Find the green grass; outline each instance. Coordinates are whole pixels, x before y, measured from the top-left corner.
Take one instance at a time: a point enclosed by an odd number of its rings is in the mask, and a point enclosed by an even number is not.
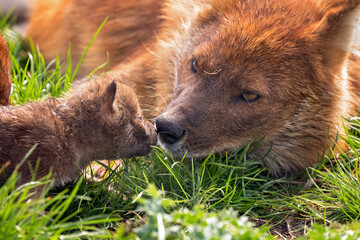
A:
[[[88,46],[81,57],[74,70],[72,70],[71,51],[71,44],[69,47],[67,62],[65,66],[61,65],[58,57],[49,63],[46,63],[44,58],[38,48],[34,46],[34,45],[30,38],[27,45],[21,36],[6,25],[0,21],[0,29],[2,29],[2,34],[6,37],[9,47],[12,65],[13,86],[11,93],[11,100],[13,104],[23,104],[29,101],[43,98],[50,95],[52,97],[60,97],[63,93],[69,89],[76,76],[79,68],[91,45],[107,20],[106,18],[102,24],[94,35]]]
[[[18,174],[14,173],[0,189],[0,239],[57,239],[61,238],[76,239],[137,239],[225,239],[272,239],[277,237],[280,239],[301,236],[306,239],[325,239],[326,234],[332,237],[327,239],[352,239],[360,234],[358,228],[360,213],[359,152],[360,146],[360,118],[349,119],[349,126],[345,140],[349,143],[350,151],[342,154],[333,160],[331,153],[325,157],[325,164],[293,177],[277,179],[270,177],[260,163],[248,158],[248,147],[230,155],[221,156],[212,154],[203,160],[186,159],[177,159],[159,149],[154,149],[149,157],[125,159],[123,167],[115,170],[109,169],[109,174],[102,181],[93,183],[80,180],[61,187],[51,189],[51,174],[44,179],[20,186],[16,185]],[[12,84],[11,99],[13,104],[26,104],[27,102],[51,97],[59,97],[70,88],[78,70],[72,71],[70,49],[67,63],[60,63],[58,58],[46,64],[39,50],[30,42],[28,47],[18,34],[12,30],[7,16],[0,19],[0,31],[6,38],[10,48],[12,64]],[[43,186],[43,193],[34,196],[33,188]]]
[[[78,218],[72,221],[70,219],[77,215],[81,211],[81,207],[72,212],[68,212],[69,206],[75,199],[81,201],[91,201],[91,198],[77,194],[83,180],[79,180],[68,194],[68,190],[64,190],[51,197],[46,197],[52,185],[51,174],[37,181],[32,181],[26,184],[19,186],[16,184],[20,178],[16,170],[4,185],[0,189],[0,233],[1,239],[56,239],[61,238],[65,239],[88,238],[108,238],[112,236],[106,229],[97,227],[97,225],[117,221],[119,220],[108,215],[100,214],[91,216],[84,218]],[[43,190],[36,196],[36,191],[40,188]]]

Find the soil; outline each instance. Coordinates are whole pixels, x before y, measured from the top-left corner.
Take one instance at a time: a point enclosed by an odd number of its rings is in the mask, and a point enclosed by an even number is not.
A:
[[[250,221],[254,223],[256,227],[260,227],[264,225],[265,224],[268,226],[272,226],[269,231],[271,235],[276,236],[277,236],[277,239],[282,240],[290,240],[295,239],[301,236],[305,235],[306,231],[311,225],[311,221],[298,218],[299,217],[293,216],[291,215],[286,217],[284,214],[285,219],[277,220],[271,220],[270,223],[268,219],[264,219],[250,218]]]

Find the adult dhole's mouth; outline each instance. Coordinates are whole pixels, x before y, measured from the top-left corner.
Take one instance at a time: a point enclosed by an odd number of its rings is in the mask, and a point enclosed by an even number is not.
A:
[[[194,146],[196,149],[186,147],[183,141],[181,141],[171,145],[163,143],[164,142],[160,141],[158,142],[161,148],[167,151],[173,155],[175,157],[177,157],[181,159],[185,157],[188,158],[201,158],[206,157],[210,154],[213,152],[206,147],[202,148],[197,148],[197,146]]]

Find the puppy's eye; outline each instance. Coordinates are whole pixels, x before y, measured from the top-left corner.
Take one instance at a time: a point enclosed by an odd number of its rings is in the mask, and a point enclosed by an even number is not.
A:
[[[251,92],[243,92],[243,93],[239,95],[239,99],[243,101],[245,101],[249,103],[257,101],[260,97],[260,96],[255,93]]]
[[[197,64],[195,59],[193,59],[191,60],[191,64],[190,68],[193,73],[197,73]]]
[[[143,121],[143,119],[141,115],[138,115],[137,118],[138,119],[141,121]]]

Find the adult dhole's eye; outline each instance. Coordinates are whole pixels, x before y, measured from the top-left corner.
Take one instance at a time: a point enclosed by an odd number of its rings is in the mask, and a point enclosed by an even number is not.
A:
[[[193,73],[197,73],[197,69],[196,60],[194,59],[191,60],[191,64],[190,68]]]
[[[243,92],[243,93],[239,95],[239,99],[243,101],[245,101],[249,103],[257,101],[260,97],[260,96],[255,93],[251,92]]]

